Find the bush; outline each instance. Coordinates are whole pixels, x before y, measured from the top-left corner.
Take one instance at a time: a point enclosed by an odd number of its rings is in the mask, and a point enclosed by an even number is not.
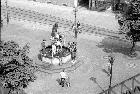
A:
[[[0,44],[0,80],[4,88],[8,88],[10,89],[9,93],[11,94],[12,93],[17,94],[23,90],[23,88],[26,88],[29,83],[29,82],[33,82],[36,78],[36,76],[34,74],[35,70],[36,72],[36,68],[33,64],[33,60],[29,58],[27,54],[29,53],[29,46],[27,43],[23,48],[19,47],[19,46],[16,42],[12,41],[6,41],[8,42],[1,41]]]

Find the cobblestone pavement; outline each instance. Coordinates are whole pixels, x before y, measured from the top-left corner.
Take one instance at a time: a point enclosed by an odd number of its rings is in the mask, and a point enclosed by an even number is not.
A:
[[[73,7],[69,7],[61,6],[45,3],[41,3],[32,1],[24,0],[8,0],[8,4],[9,6],[23,9],[28,10],[35,11],[42,14],[46,14],[61,18],[65,19],[66,20],[70,20],[74,22],[74,10],[73,12],[74,8]],[[81,22],[82,23],[87,24],[93,26],[105,28],[111,30],[113,30],[115,32],[118,30],[119,26],[117,20],[115,18],[115,14],[110,11],[106,10],[108,11],[103,12],[91,11],[86,9],[80,8],[78,6],[77,19],[77,20]],[[3,6],[4,5],[5,7],[5,0],[1,0]]]
[[[69,29],[70,33],[72,31],[72,27],[73,23],[71,20],[68,20],[57,17],[50,15],[46,14],[42,14],[34,11],[22,9],[14,7],[10,7],[9,5],[9,16],[12,18],[16,18],[24,20],[32,21],[37,22],[44,24],[47,24],[52,25],[56,22],[58,22],[59,26],[65,28]],[[87,24],[81,23],[81,28],[79,29],[83,32],[91,33],[92,35],[92,33],[101,35],[108,36],[112,38],[124,40],[126,41],[124,37],[125,36],[121,36],[117,33],[113,31],[107,29],[94,26],[89,25]],[[5,18],[6,16],[6,7],[4,6],[2,6],[2,14]]]

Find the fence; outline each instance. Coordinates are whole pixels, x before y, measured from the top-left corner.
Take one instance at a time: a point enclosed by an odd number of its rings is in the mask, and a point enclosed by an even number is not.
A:
[[[136,78],[140,77],[140,73],[132,77],[121,82],[122,83],[117,84],[114,86],[108,89],[103,92],[99,93],[100,94],[140,94],[140,80],[139,82]],[[131,84],[130,86],[125,84],[128,82]]]

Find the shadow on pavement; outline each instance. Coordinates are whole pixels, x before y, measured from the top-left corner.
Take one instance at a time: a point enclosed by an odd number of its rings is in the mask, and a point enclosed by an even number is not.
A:
[[[103,48],[103,51],[107,53],[111,53],[112,52],[116,53],[120,53],[129,57],[135,57],[138,59],[140,59],[140,55],[137,54],[137,53],[133,56],[132,55],[130,51],[131,49],[131,45],[132,47],[131,43],[127,42],[114,39],[108,38],[106,38],[101,41],[103,42],[100,42],[97,46],[97,47],[102,48]],[[136,45],[135,50],[137,52],[139,53],[140,51],[140,46]]]

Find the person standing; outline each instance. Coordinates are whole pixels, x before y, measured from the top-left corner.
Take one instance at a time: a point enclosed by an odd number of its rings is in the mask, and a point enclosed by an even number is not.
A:
[[[45,49],[46,47],[45,42],[45,41],[44,38],[41,44],[42,52],[42,54],[45,54]]]
[[[76,42],[73,42],[73,47],[72,56],[72,60],[74,60],[75,62],[76,57],[76,53],[77,51],[76,44],[77,46]]]
[[[77,38],[77,36],[80,30],[80,22],[78,20],[75,30],[75,38]]]
[[[56,22],[53,26],[52,30],[51,37],[56,37],[58,27],[58,23]]]
[[[75,38],[77,38],[77,34],[79,33],[80,27],[80,22],[78,21],[75,25],[74,23],[72,27],[74,34],[75,32]]]

